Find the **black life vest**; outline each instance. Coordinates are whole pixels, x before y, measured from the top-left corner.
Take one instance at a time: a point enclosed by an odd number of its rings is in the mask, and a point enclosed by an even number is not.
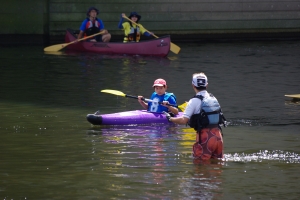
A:
[[[224,127],[228,126],[226,124],[226,120],[222,112],[221,107],[216,98],[210,93],[209,96],[204,98],[202,95],[197,95],[193,97],[196,98],[200,99],[202,103],[200,113],[198,114],[193,114],[190,119],[188,123],[190,127],[194,128],[197,131],[201,131],[201,129],[205,128],[214,127],[218,127],[221,129],[220,125],[223,125]]]
[[[87,17],[88,23],[87,21],[86,26],[85,33],[84,31],[85,36],[89,36],[94,34],[99,33],[100,29],[100,24],[98,20],[97,21],[97,17],[96,19],[92,21],[88,18]]]

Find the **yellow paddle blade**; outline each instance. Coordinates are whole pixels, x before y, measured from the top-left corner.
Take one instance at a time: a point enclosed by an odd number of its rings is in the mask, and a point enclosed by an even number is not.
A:
[[[115,90],[111,90],[107,89],[105,90],[101,90],[101,92],[112,94],[120,96],[126,97],[126,93],[125,95],[123,92]]]
[[[300,94],[292,94],[290,95],[284,95],[287,97],[295,98],[299,98],[300,100]]]
[[[180,47],[173,43],[170,44],[170,49],[173,53],[178,54],[180,50]]]
[[[178,108],[184,112],[186,108],[187,104],[187,102],[184,103],[178,106]]]
[[[70,43],[59,44],[50,46],[45,48],[44,49],[45,52],[55,52],[60,50],[70,44],[74,42],[70,42]]]
[[[44,48],[44,51],[47,52],[51,52],[58,51],[67,46],[70,44],[75,43],[75,41],[73,41],[69,43],[59,44],[55,45]],[[80,41],[88,39],[93,37],[97,35],[104,34],[105,32],[106,31],[101,31],[101,32],[85,37],[78,40],[76,41]]]
[[[61,51],[46,51],[43,53],[50,55],[65,55],[67,54]]]

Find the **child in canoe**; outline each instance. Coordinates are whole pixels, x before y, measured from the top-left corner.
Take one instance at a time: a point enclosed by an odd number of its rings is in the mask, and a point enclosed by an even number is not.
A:
[[[155,112],[162,113],[163,111],[171,113],[175,115],[179,114],[178,113],[176,98],[174,94],[166,92],[167,88],[167,85],[165,80],[160,78],[155,80],[153,85],[154,91],[150,99],[156,101],[154,102],[149,102],[147,103],[142,100],[145,97],[141,96],[138,96],[138,101],[142,106],[145,110],[146,109],[151,112]],[[176,105],[177,106],[172,106],[168,104]],[[158,102],[162,102],[161,104]]]
[[[104,32],[102,35],[99,35],[94,38],[88,40],[88,41],[95,42],[109,42],[111,38],[111,34],[105,29],[104,28],[104,24],[102,20],[97,18],[98,13],[99,15],[99,11],[98,9],[94,7],[90,7],[87,12],[87,17],[82,23],[80,27],[80,31],[77,38],[76,42],[83,37],[89,36],[101,32],[99,31]]]
[[[121,19],[118,26],[119,29],[123,29],[124,31],[125,36],[124,39],[124,43],[129,42],[139,42],[141,35],[142,34],[147,36],[151,36],[153,33],[150,32],[150,33],[146,31],[144,27],[140,24],[138,22],[140,21],[141,17],[137,12],[131,12],[128,18],[131,19],[131,20],[136,23],[128,22],[122,22],[124,21],[124,17],[126,17],[126,16],[123,12],[121,15]]]

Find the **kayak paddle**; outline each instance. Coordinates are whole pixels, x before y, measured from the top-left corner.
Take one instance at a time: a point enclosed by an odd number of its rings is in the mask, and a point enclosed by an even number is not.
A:
[[[291,94],[289,95],[284,95],[287,97],[295,98],[296,99],[300,99],[300,94]]]
[[[107,89],[105,90],[101,90],[101,92],[112,94],[125,97],[137,99],[139,98],[136,96],[128,95],[120,91],[115,90],[111,90]],[[143,101],[150,102],[156,102],[160,104],[162,104],[162,102],[159,102],[149,99],[142,98]],[[171,104],[167,104],[171,106],[176,107],[176,105]]]
[[[44,48],[44,51],[47,52],[55,52],[60,50],[67,46],[76,42],[76,40],[73,41],[69,43],[60,44],[54,45]],[[80,39],[78,39],[78,41],[87,40],[85,39],[91,38],[97,35],[103,34],[105,32],[103,31],[98,33],[97,33],[90,36],[85,37]]]
[[[186,108],[187,104],[187,102],[186,102],[182,104],[177,107],[182,110],[184,112]]]
[[[170,45],[170,49],[173,53],[178,54],[180,50],[180,47],[175,44],[171,42]],[[139,25],[127,17],[125,16],[122,17],[124,18],[136,25]],[[160,38],[159,37],[153,34],[151,34],[151,32],[144,28],[144,29],[156,38]]]

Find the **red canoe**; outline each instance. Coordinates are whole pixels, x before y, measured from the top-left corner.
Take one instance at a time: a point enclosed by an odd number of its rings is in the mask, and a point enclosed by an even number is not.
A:
[[[68,49],[80,51],[91,52],[103,54],[120,54],[135,55],[158,56],[163,57],[167,56],[170,50],[170,36],[164,36],[159,38],[150,40],[146,40],[138,42],[131,42],[127,43],[119,42],[111,42],[107,43],[99,42],[94,42],[82,41],[75,44],[71,44],[66,47]],[[68,43],[73,41],[77,38],[74,33],[71,29],[67,29],[65,38],[65,42]]]

